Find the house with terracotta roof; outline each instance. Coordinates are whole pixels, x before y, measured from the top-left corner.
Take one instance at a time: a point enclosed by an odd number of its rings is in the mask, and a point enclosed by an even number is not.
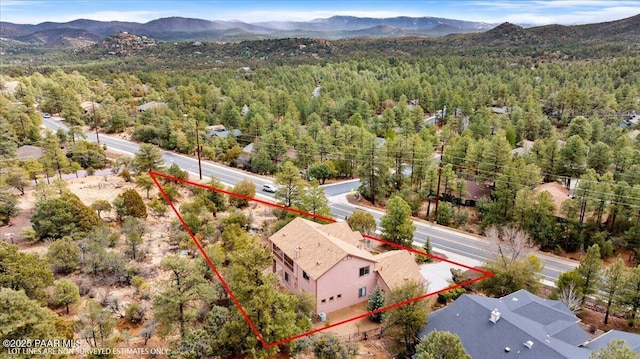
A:
[[[328,313],[366,301],[377,285],[387,292],[400,286],[408,281],[414,281],[424,286],[425,281],[410,251],[399,250],[373,255],[367,250],[362,235],[358,232],[352,231],[346,222],[337,222],[324,225],[301,218],[296,218],[269,238],[270,245],[273,255],[273,272],[277,274],[282,285],[291,292],[301,290],[312,294],[316,301],[316,313]]]

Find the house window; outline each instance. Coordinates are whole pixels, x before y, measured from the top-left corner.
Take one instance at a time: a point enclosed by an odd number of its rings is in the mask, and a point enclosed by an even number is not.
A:
[[[365,266],[367,267],[361,267],[359,270],[359,276],[364,276],[369,274],[370,272],[370,266]]]
[[[322,299],[321,302],[321,304],[326,304],[326,299]]]
[[[309,275],[304,271],[303,272],[303,279],[306,279],[304,280],[309,281],[310,279]]]
[[[337,298],[339,301],[342,297],[342,295],[340,294],[339,295],[338,293]]]
[[[334,301],[334,297],[332,295],[329,299],[330,302],[333,302]]]
[[[285,272],[285,280],[288,284],[290,282],[289,273],[287,272]]]
[[[366,287],[363,287],[358,290],[358,297],[360,298],[366,296]]]

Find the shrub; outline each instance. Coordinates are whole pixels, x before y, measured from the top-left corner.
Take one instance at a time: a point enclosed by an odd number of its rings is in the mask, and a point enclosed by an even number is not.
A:
[[[130,216],[138,218],[146,218],[147,214],[146,207],[141,197],[137,191],[133,189],[128,189],[119,195],[113,203],[119,218],[121,220],[125,217]]]
[[[131,322],[132,323],[137,323],[141,322],[144,318],[144,315],[146,311],[146,308],[139,303],[137,302],[132,302],[126,307],[125,312],[125,318]]]

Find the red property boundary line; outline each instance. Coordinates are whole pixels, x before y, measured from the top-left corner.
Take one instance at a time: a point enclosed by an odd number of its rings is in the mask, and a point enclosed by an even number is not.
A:
[[[231,196],[304,215],[333,223],[335,219],[284,206],[279,204],[243,195],[218,188],[178,178],[150,170],[149,174],[163,196],[189,235],[203,257],[233,301],[264,348],[267,349],[356,320],[430,297],[446,291],[465,286],[492,277],[493,273],[456,262],[441,257],[386,241],[376,237],[364,234],[363,237],[374,240],[387,245],[412,252],[421,255],[430,257],[436,260],[450,263],[481,274],[482,276],[436,291],[432,292],[369,312],[320,328],[312,330],[271,343],[267,343],[255,325],[250,319],[245,310],[233,293],[226,281],[206,253],[202,245],[197,239],[158,181],[157,177],[209,190]]]

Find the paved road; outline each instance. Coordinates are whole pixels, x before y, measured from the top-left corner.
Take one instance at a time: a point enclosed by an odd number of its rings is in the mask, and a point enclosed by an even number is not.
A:
[[[427,222],[421,221],[414,221],[417,228],[414,237],[414,244],[421,246],[429,236],[433,247],[436,252],[451,253],[468,259],[464,264],[474,266],[494,256],[494,249],[490,243],[484,239]],[[341,220],[350,215],[357,209],[371,212],[378,222],[383,212],[352,205],[345,200],[345,195],[349,193],[351,189],[356,190],[360,184],[358,180],[353,180],[324,186],[325,192],[330,201],[330,207],[336,219]],[[235,169],[219,165],[206,161],[202,161],[203,176],[209,177],[214,176],[227,185],[233,185],[244,179],[250,179],[256,186],[261,197],[273,198],[273,194],[261,191],[262,184],[273,183],[270,179],[257,176]],[[545,283],[552,284],[560,273],[573,269],[577,266],[577,262],[545,253],[537,252],[544,266],[543,273]],[[140,145],[128,141],[101,134],[100,142],[106,144],[109,149],[115,150],[134,155],[138,150]],[[198,175],[197,159],[163,150],[163,157],[168,164],[175,163],[184,169]],[[44,125],[54,130],[67,127],[55,118],[43,119]],[[87,133],[87,140],[95,142],[95,133]]]

